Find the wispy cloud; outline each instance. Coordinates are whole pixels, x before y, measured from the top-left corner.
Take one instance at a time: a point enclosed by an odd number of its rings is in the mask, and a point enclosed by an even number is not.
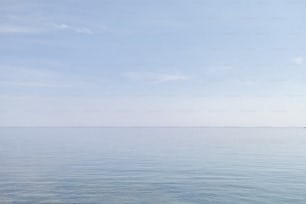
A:
[[[23,88],[66,88],[71,87],[76,84],[68,77],[64,74],[49,70],[43,69],[38,69],[19,67],[4,66],[0,66],[0,87]]]
[[[47,24],[49,23],[41,24],[28,24],[22,23],[24,24],[0,24],[0,34],[31,34],[44,33],[51,32],[55,31],[60,32],[66,31],[64,32],[70,32],[82,34],[94,34],[93,30],[87,27],[83,26],[73,26],[66,24]]]
[[[35,33],[40,32],[40,29],[38,28],[33,27],[24,25],[10,24],[3,24],[5,25],[0,25],[0,34],[24,34]]]
[[[212,73],[227,72],[233,70],[233,67],[230,65],[223,64],[225,65],[211,66],[205,68],[205,69],[207,73]]]
[[[127,72],[123,74],[125,77],[131,80],[142,81],[157,82],[161,82],[180,81],[185,81],[190,79],[189,75],[188,77],[187,75],[174,73],[175,74],[163,73],[145,72]]]
[[[90,29],[86,27],[73,26],[66,24],[55,24],[54,27],[55,28],[59,30],[68,31],[79,33],[88,34],[94,34],[93,30]]]
[[[70,87],[73,85],[65,83],[56,81],[0,81],[0,87],[11,87],[28,88],[59,88]]]
[[[292,61],[295,65],[303,65],[304,63],[304,58],[300,56],[297,56],[293,58]]]

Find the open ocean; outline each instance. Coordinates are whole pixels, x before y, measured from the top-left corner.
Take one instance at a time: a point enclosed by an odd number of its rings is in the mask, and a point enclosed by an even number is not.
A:
[[[133,204],[239,204],[243,203],[254,204],[295,204],[306,204],[306,129],[300,128],[0,128],[0,204],[15,203],[27,203],[31,204],[40,203],[59,203],[68,204],[72,203]]]

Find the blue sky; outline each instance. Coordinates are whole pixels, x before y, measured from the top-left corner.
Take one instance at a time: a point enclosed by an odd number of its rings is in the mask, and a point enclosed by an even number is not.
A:
[[[28,0],[0,0],[0,126],[304,126],[306,122],[306,13],[306,2],[299,0],[292,1],[286,0],[188,0],[54,0],[50,1]]]

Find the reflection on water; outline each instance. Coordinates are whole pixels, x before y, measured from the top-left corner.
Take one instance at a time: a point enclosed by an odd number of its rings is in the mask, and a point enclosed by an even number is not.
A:
[[[223,204],[256,203],[278,204],[285,203],[306,203],[306,130],[297,128],[0,128],[0,203],[68,203],[147,204],[165,203],[170,204],[205,203]]]

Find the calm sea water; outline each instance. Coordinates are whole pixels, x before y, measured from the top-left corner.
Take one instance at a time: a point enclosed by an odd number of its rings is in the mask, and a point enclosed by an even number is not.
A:
[[[189,204],[193,203],[232,204],[246,203],[259,204],[306,203],[306,129],[300,128],[0,128],[0,203],[94,203],[117,204]]]

